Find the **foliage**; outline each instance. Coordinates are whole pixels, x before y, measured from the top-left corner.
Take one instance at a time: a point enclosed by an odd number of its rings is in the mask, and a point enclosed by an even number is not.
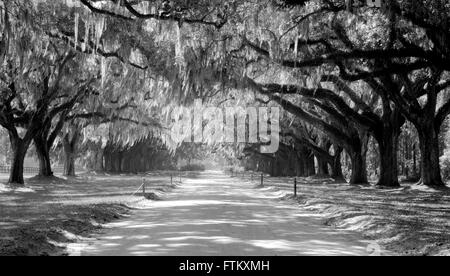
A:
[[[2,129],[0,127],[0,166],[4,165],[8,165],[10,163],[12,156],[7,133]]]
[[[356,1],[332,0],[274,1],[206,1],[82,0],[53,1],[47,0],[25,1],[0,1],[0,44],[0,53],[1,125],[10,131],[28,132],[30,137],[39,132],[34,126],[47,130],[46,140],[52,143],[53,133],[67,134],[69,125],[76,125],[81,133],[81,144],[92,152],[110,145],[127,150],[147,139],[156,138],[177,158],[194,159],[217,154],[231,163],[240,163],[246,145],[219,145],[206,142],[208,146],[188,145],[171,139],[167,131],[171,125],[170,114],[175,108],[191,106],[195,99],[220,106],[253,105],[281,105],[284,109],[282,123],[284,132],[294,132],[298,140],[282,139],[282,146],[291,149],[300,141],[317,155],[331,160],[330,146],[342,146],[355,162],[355,154],[367,157],[369,171],[374,174],[399,164],[405,174],[418,163],[415,159],[426,156],[426,150],[419,155],[419,144],[440,134],[440,150],[448,143],[444,119],[450,112],[448,93],[450,56],[449,3],[442,0],[406,1],[398,0],[386,2],[382,9],[371,8]],[[385,162],[389,148],[400,153],[392,165]],[[41,120],[29,121],[46,108],[50,109]],[[366,135],[372,136],[367,156],[364,147]],[[401,130],[401,135],[386,138],[387,134]],[[281,159],[288,155],[264,156],[264,158]],[[443,159],[445,170],[447,152]]]
[[[442,156],[440,160],[441,162],[441,166],[443,178],[447,180],[450,179],[450,152],[448,151],[446,151],[443,156]]]

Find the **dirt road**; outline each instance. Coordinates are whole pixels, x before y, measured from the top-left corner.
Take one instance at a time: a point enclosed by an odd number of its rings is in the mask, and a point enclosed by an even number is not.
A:
[[[277,195],[253,188],[254,184],[240,181],[236,178],[231,178],[219,172],[204,172],[196,178],[184,179],[183,184],[162,201],[156,201],[147,209],[135,211],[129,218],[109,225],[105,232],[96,237],[97,239],[82,250],[81,255],[167,255],[184,256],[199,255],[203,256],[254,255],[284,256],[289,255],[369,255],[367,249],[369,242],[354,234],[332,229],[323,225],[322,217],[301,210],[299,206],[291,205],[276,199]]]

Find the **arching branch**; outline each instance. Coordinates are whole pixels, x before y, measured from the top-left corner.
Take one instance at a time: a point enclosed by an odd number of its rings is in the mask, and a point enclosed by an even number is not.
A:
[[[79,0],[84,5],[90,10],[95,13],[113,17],[119,19],[128,21],[132,21],[136,18],[141,19],[154,19],[164,21],[172,21],[177,22],[180,24],[184,23],[191,24],[200,24],[204,25],[213,26],[219,29],[223,27],[227,22],[224,18],[217,21],[209,21],[205,18],[210,14],[208,13],[201,18],[191,18],[187,17],[181,13],[176,11],[164,12],[157,11],[157,13],[150,13],[146,14],[142,13],[135,9],[132,3],[126,0],[122,0],[121,5],[135,18],[127,16],[104,9],[100,9],[95,7],[90,0]]]

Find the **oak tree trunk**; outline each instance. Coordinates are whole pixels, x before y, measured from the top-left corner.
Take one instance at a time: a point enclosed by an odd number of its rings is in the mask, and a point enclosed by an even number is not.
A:
[[[351,171],[350,183],[351,185],[368,184],[367,171],[366,157],[368,149],[369,139],[369,133],[365,132],[366,131],[361,131],[358,138],[355,138],[351,146],[349,154],[350,155],[352,172]]]
[[[75,169],[75,152],[69,149],[65,149],[64,171],[64,174],[65,176],[74,177],[76,176]]]
[[[380,178],[377,185],[383,187],[399,187],[400,185],[398,179],[398,150],[400,130],[399,128],[392,128],[384,128],[383,134],[381,136],[381,140],[377,142],[379,143],[380,161]]]
[[[9,183],[12,184],[18,184],[23,185],[24,183],[24,179],[23,175],[24,169],[24,162],[27,150],[28,150],[29,142],[28,144],[19,138],[11,138],[11,143],[13,154],[13,159],[11,168],[10,173]]]
[[[361,151],[354,151],[350,153],[351,161],[351,166],[352,170],[351,174],[350,183],[352,185],[366,184],[368,183],[367,174],[366,163],[366,159],[363,155]]]
[[[75,175],[75,163],[76,157],[75,159],[76,154],[75,149],[71,144],[70,142],[64,139],[63,145],[64,149],[64,176],[74,177]]]
[[[421,154],[421,169],[422,177],[421,184],[432,187],[444,187],[445,185],[442,179],[440,168],[439,155],[439,144],[438,133],[435,129],[433,121],[431,121],[424,124],[422,128],[418,129],[419,135],[420,146]]]
[[[45,138],[38,136],[33,139],[36,150],[38,156],[39,164],[39,176],[44,177],[51,177],[53,176],[53,172],[51,166],[50,151]]]
[[[340,147],[335,146],[334,158],[333,163],[332,169],[332,173],[331,177],[337,181],[342,181],[343,183],[345,179],[344,178],[342,170],[341,157],[343,149]]]

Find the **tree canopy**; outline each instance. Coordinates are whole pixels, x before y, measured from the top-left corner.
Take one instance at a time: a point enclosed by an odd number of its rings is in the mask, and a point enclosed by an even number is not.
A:
[[[169,140],[166,130],[170,128],[169,114],[176,106],[191,106],[196,98],[212,104],[277,105],[285,111],[281,152],[268,156],[255,153],[251,145],[246,145],[246,156],[257,156],[274,164],[280,160],[306,159],[313,154],[322,166],[321,172],[330,171],[339,175],[343,153],[351,158],[351,184],[367,183],[366,157],[372,136],[376,143],[380,170],[378,186],[398,186],[398,151],[405,124],[411,123],[416,131],[420,154],[420,172],[423,184],[431,186],[444,186],[438,161],[443,151],[439,141],[442,127],[450,111],[449,89],[450,53],[450,4],[444,0],[407,1],[403,0],[385,1],[378,7],[359,1],[340,0],[270,1],[196,1],[98,0],[34,1],[2,0],[0,7],[1,28],[0,71],[1,104],[0,124],[8,131],[18,165],[32,142],[37,146],[42,174],[51,174],[48,153],[56,138],[69,125],[84,130],[84,140],[95,139],[97,129],[105,125],[114,135],[108,137],[113,144],[129,145],[155,135],[173,152],[182,144]],[[15,177],[22,167],[14,165],[10,182],[23,182],[23,178]],[[297,157],[287,153],[294,150]]]

